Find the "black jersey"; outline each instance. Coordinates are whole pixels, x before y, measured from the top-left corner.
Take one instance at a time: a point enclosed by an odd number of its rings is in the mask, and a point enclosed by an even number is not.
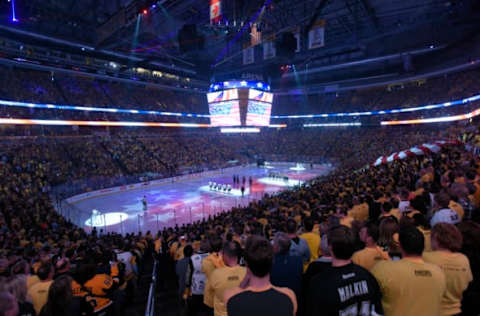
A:
[[[264,316],[268,315],[283,316],[293,316],[296,314],[297,306],[295,295],[290,289],[271,286],[271,287],[261,291],[255,291],[248,288],[244,290],[238,290],[232,297],[228,299],[226,304],[228,316]]]
[[[307,301],[307,315],[312,316],[334,316],[356,316],[383,315],[383,311],[381,303],[381,292],[378,283],[371,273],[365,269],[352,263],[341,267],[332,267],[314,277],[310,283]]]

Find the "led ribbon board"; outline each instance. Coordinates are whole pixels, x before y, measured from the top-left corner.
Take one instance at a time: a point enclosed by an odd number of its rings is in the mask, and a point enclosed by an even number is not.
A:
[[[131,109],[107,108],[66,105],[42,104],[4,100],[0,100],[0,105],[15,107],[25,107],[37,109],[53,109],[66,110],[83,111],[102,112],[117,113],[138,114],[142,114],[164,116],[189,117],[198,118],[208,118],[211,116],[207,114],[168,112]],[[411,112],[449,107],[453,106],[464,105],[468,103],[480,100],[480,94],[471,97],[459,100],[437,104],[416,107],[374,111],[362,112],[332,113],[301,115],[283,115],[271,116],[271,118],[278,119],[285,119],[317,118],[332,117],[357,116],[363,116],[380,115]]]
[[[327,123],[309,124],[304,124],[303,127],[342,127],[357,126],[361,126],[363,125],[359,122],[354,122],[350,123]]]
[[[430,105],[426,105],[417,107],[403,108],[387,110],[360,112],[333,113],[316,114],[302,115],[288,115],[272,116],[272,118],[277,119],[291,119],[314,118],[336,117],[353,116],[362,116],[381,115],[399,113],[416,112],[414,111],[428,110],[448,107],[462,105],[479,100],[480,100],[480,94],[471,97],[459,100],[448,102]]]
[[[67,110],[82,111],[103,112],[116,113],[139,114],[143,114],[163,116],[191,117],[200,118],[208,118],[211,117],[207,114],[179,113],[175,112],[148,111],[148,110],[125,109],[111,108],[89,107],[81,106],[64,105],[44,104],[39,104],[23,102],[0,100],[0,105],[15,107],[24,107],[38,109],[50,109]]]
[[[451,116],[440,117],[436,118],[418,119],[407,120],[393,121],[383,121],[382,120],[381,125],[397,125],[420,124],[425,124],[432,123],[447,122],[458,121],[472,118],[477,116],[480,115],[480,109],[478,109],[474,111],[466,114]]]
[[[200,128],[207,128],[211,126],[209,124],[181,123],[175,123],[147,122],[133,122],[111,121],[86,121],[64,120],[48,120],[24,119],[0,118],[0,125],[39,125],[72,126],[87,126],[120,127],[120,126],[125,127],[175,127]]]

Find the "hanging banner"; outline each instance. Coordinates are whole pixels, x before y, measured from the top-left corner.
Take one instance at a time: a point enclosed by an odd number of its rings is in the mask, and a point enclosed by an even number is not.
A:
[[[314,24],[314,25],[308,34],[308,48],[310,49],[314,49],[322,47],[326,44],[324,43],[325,25],[325,19],[322,19]]]
[[[253,25],[252,23],[250,35],[251,35],[251,45],[254,46],[260,44],[262,40],[262,34],[258,27],[258,25],[254,23]]]
[[[210,3],[210,24],[214,24],[220,22],[221,18],[222,18],[221,1],[222,0],[211,0]]]
[[[265,42],[263,45],[263,50],[264,60],[270,59],[275,57],[276,55],[276,50],[275,43],[272,41],[268,41],[270,42]]]
[[[254,47],[252,46],[248,47],[243,49],[243,65],[246,65],[254,63]]]
[[[301,36],[300,32],[296,32],[298,33],[294,33],[294,36],[296,40],[297,45],[296,48],[295,52],[297,53],[301,51]]]

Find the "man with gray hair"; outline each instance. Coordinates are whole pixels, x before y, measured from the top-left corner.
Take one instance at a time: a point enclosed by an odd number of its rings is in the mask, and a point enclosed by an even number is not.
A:
[[[273,245],[274,253],[274,260],[270,276],[271,278],[271,282],[274,286],[291,288],[296,295],[298,299],[300,296],[303,266],[303,262],[301,256],[294,256],[290,255],[291,240],[287,234],[279,231],[275,236]]]

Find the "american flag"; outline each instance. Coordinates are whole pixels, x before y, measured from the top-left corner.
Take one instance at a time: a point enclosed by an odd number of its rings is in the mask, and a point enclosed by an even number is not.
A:
[[[228,89],[230,90],[225,90],[216,92],[208,93],[207,95],[208,103],[211,103],[220,102],[238,99],[238,90],[236,89]]]
[[[272,105],[268,103],[264,103],[252,101],[249,101],[248,106],[248,110],[246,124],[248,126],[268,126],[270,121]]]
[[[273,94],[268,92],[261,91],[252,89],[250,89],[249,92],[249,100],[261,101],[262,102],[273,103]]]
[[[239,101],[229,101],[227,102],[215,103],[209,105],[210,116],[211,126],[241,126],[240,118]]]
[[[210,20],[211,24],[217,23],[221,20],[222,16],[221,4],[221,0],[211,0],[210,3]]]

